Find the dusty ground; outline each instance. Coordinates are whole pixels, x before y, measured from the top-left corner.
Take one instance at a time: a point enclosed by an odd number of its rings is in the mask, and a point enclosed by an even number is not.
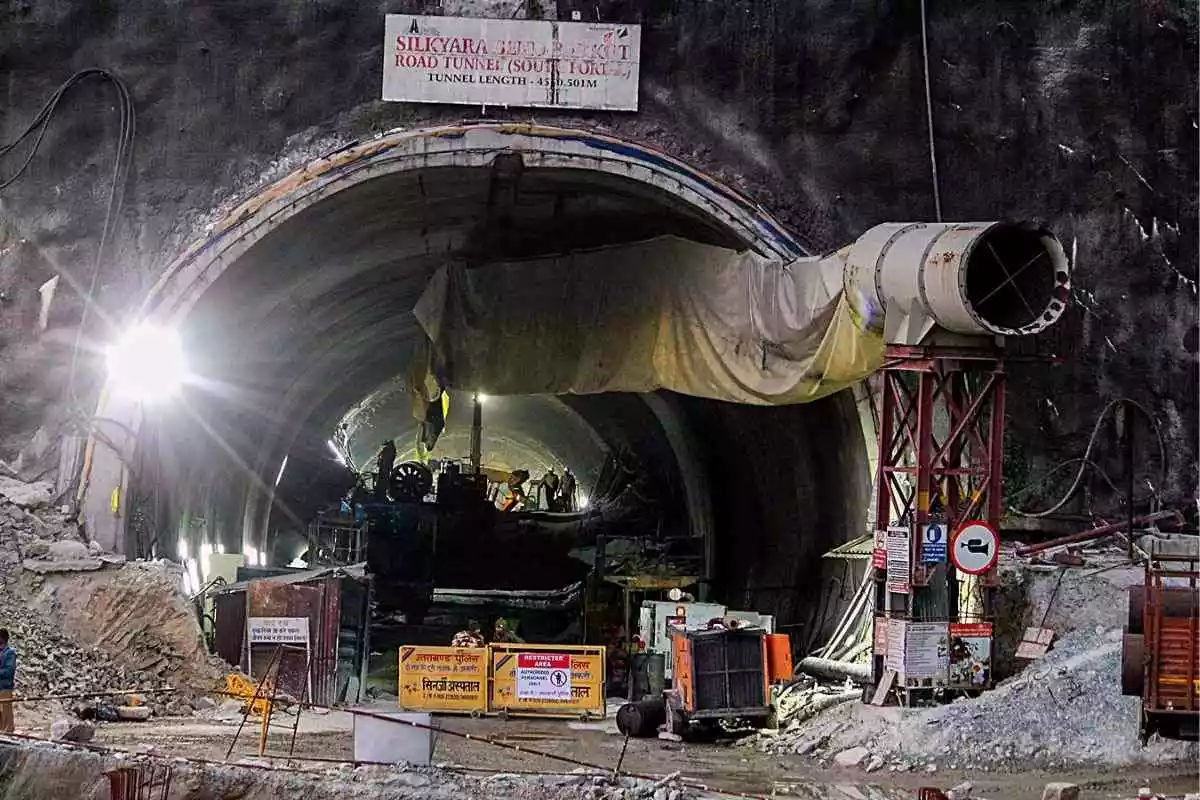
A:
[[[1005,775],[943,771],[933,774],[862,773],[858,770],[820,769],[794,756],[774,756],[718,744],[669,744],[655,740],[630,740],[622,768],[637,773],[661,775],[680,770],[686,778],[718,790],[818,798],[888,800],[914,797],[919,786],[935,786],[945,789],[970,779],[979,795],[994,800],[1022,800],[1040,797],[1042,785],[1051,780],[1068,780],[1084,786],[1087,800],[1124,800],[1136,796],[1138,787],[1150,785],[1163,794],[1180,794],[1197,790],[1197,776],[1185,765],[1106,772]],[[612,769],[619,762],[624,741],[609,723],[585,725],[555,720],[440,718],[436,723],[449,731],[489,737],[521,747],[545,751]],[[152,745],[158,753],[223,760],[237,730],[237,720],[165,719],[142,724],[131,723],[102,725],[97,732],[97,743],[123,748]],[[576,765],[442,733],[437,740],[434,761],[473,770],[570,772]],[[295,751],[300,756],[340,759],[352,758],[352,716],[342,711],[323,715],[302,715]],[[284,715],[270,733],[268,754],[284,755],[288,752],[294,718]],[[246,726],[234,751],[233,759],[257,756],[257,726]]]

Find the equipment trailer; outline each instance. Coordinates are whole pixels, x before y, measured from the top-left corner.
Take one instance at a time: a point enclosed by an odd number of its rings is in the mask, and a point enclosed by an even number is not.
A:
[[[1143,746],[1153,732],[1167,738],[1196,740],[1200,726],[1200,613],[1198,609],[1200,574],[1197,556],[1167,555],[1151,552],[1146,561],[1144,585],[1131,587],[1129,593],[1129,623],[1125,630],[1122,657],[1122,694],[1142,697],[1140,712],[1140,736]]]

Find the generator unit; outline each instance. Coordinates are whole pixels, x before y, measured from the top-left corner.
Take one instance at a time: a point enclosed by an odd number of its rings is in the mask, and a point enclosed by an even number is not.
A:
[[[741,718],[748,719],[764,719],[770,715],[770,692],[766,633],[762,630],[745,630],[721,628],[710,630],[691,630],[676,628],[671,631],[673,658],[675,666],[674,690],[684,722]]]

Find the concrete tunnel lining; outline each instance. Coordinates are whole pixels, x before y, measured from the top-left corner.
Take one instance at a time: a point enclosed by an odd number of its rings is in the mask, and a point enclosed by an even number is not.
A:
[[[520,126],[485,125],[396,134],[334,152],[249,199],[167,270],[142,308],[148,316],[169,321],[200,340],[233,327],[239,347],[224,354],[243,357],[241,375],[228,358],[219,370],[201,360],[201,372],[225,377],[224,396],[197,403],[197,414],[214,411],[213,428],[241,458],[251,477],[242,480],[241,529],[249,542],[266,530],[272,505],[271,483],[282,459],[301,435],[328,430],[350,406],[405,369],[404,347],[419,333],[407,312],[426,281],[421,273],[466,243],[485,208],[466,208],[415,231],[411,222],[397,248],[380,248],[379,239],[397,245],[394,218],[364,215],[354,201],[356,196],[378,212],[403,188],[424,192],[448,175],[485,179],[496,156],[520,152],[528,180],[546,177],[585,194],[608,194],[656,206],[658,223],[682,225],[693,237],[791,259],[803,251],[760,207],[678,161],[631,144],[583,132]],[[298,232],[309,234],[308,246],[335,231],[338,246],[355,251],[356,262],[333,269],[315,252],[287,237]],[[696,510],[711,502],[704,480],[689,476],[691,524],[708,530],[707,514]],[[265,424],[246,436],[247,418],[238,423],[234,416],[265,407],[271,410]],[[862,518],[838,533],[838,539],[857,534],[865,521],[865,506]],[[866,446],[854,436],[860,470],[865,474]],[[677,451],[683,422],[669,425]],[[240,318],[212,312],[218,308],[239,310]],[[410,274],[398,279],[394,267],[401,261]],[[695,460],[695,453],[675,452],[675,459]],[[844,395],[831,401],[852,406],[854,402]],[[860,407],[866,391],[860,386],[855,392]],[[357,257],[374,248],[374,260]]]

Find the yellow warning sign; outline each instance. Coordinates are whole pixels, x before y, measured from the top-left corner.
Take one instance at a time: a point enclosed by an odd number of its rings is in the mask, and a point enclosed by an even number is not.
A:
[[[604,680],[605,676],[605,648],[576,646],[500,645],[493,644],[490,648],[492,655],[492,688],[488,710],[493,713],[528,714],[555,716],[582,716],[601,718],[605,716]],[[570,673],[563,674],[568,664]]]
[[[422,647],[402,646],[399,653],[399,705],[403,710],[460,713],[485,713],[487,709],[487,691],[488,649],[482,648]]]

